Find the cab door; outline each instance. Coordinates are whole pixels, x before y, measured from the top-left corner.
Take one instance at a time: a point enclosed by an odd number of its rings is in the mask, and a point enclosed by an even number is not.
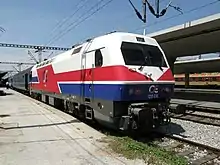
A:
[[[86,54],[82,56],[82,64],[81,69],[82,67],[81,74],[81,97],[84,99],[81,101],[86,102],[93,102],[95,94],[95,86],[94,81],[96,81],[96,79],[95,78],[99,75],[95,75],[98,73],[94,70],[96,70],[103,65],[103,59],[102,54],[100,49],[95,49],[97,50],[94,50],[86,52]]]
[[[87,70],[89,66],[87,66],[89,65],[87,64],[92,62],[88,60],[88,56],[89,52],[88,51],[91,45],[92,41],[91,39],[86,45],[85,48],[82,53],[80,58],[81,62],[80,67],[81,71],[80,69],[80,101],[83,105],[87,99],[88,95],[87,92]]]
[[[86,54],[82,54],[81,57],[81,66],[80,81],[80,93],[81,103],[84,103],[85,93],[86,74],[86,69],[85,71],[86,67]]]
[[[102,66],[103,62],[103,57],[100,49],[96,49],[89,53],[92,53],[87,57],[89,62],[91,63],[89,67],[90,68],[92,69],[88,69],[88,73],[87,77],[88,83],[88,96],[91,100],[92,102],[94,99],[96,87],[96,84],[94,84],[94,81],[98,81],[98,79],[96,78],[100,77],[96,74],[100,74],[96,71]]]

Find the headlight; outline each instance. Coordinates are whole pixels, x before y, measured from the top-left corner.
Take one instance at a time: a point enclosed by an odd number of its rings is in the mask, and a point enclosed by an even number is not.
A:
[[[132,94],[137,95],[139,95],[143,92],[141,90],[136,88],[135,90],[135,88],[131,88],[130,90],[129,88],[129,95],[134,95]]]
[[[166,87],[162,89],[162,92],[169,93],[171,92],[171,89],[168,87]]]
[[[141,90],[139,89],[135,89],[135,93],[134,91],[135,95],[140,95],[141,94]]]
[[[134,91],[133,89],[129,89],[129,95],[131,95],[135,92]]]

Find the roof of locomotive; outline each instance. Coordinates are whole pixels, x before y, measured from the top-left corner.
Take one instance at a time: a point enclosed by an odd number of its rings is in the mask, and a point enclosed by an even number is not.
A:
[[[57,55],[38,64],[34,65],[32,69],[35,69],[43,66],[48,65],[53,62],[58,61],[61,59],[67,58],[74,54],[78,54],[79,53],[85,48],[87,43],[92,40],[95,41],[102,43],[104,42],[102,41],[107,41],[108,43],[115,44],[114,40],[123,41],[128,41],[140,43],[144,44],[157,45],[158,45],[157,41],[153,38],[143,35],[139,34],[124,32],[111,32],[113,33],[108,33],[104,35],[99,36],[91,39],[89,39],[84,42],[80,44],[76,44],[76,46],[73,46],[73,48],[69,50]],[[144,38],[144,42],[143,40],[140,40]],[[77,50],[78,50],[80,51],[76,51]],[[76,52],[74,53],[75,50]]]
[[[157,45],[157,43],[155,39],[144,35],[140,34],[125,32],[111,32],[113,33],[108,33],[104,35],[100,36],[99,36],[93,39],[101,39],[106,40],[104,39],[109,40],[110,39],[114,40],[117,39],[115,40],[126,41],[124,40],[135,42],[149,44]],[[144,42],[139,40],[138,42],[137,38],[144,38],[145,40]]]

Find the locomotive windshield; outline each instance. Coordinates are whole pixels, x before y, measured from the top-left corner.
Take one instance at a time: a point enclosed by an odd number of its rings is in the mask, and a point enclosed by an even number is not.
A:
[[[140,44],[136,43],[122,42],[121,50],[123,55],[124,60],[126,65],[143,66],[150,66],[163,67],[167,67],[167,65],[166,63],[163,55],[159,48],[156,46]]]

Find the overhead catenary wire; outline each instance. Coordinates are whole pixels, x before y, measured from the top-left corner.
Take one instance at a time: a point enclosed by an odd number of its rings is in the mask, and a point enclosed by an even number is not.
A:
[[[93,8],[98,7],[96,6],[105,0],[100,0],[100,1],[96,3],[93,7],[90,8],[90,10],[85,12],[85,14],[82,14],[81,17],[80,16],[78,20],[81,20],[79,19],[83,18],[82,20],[78,22],[76,21],[72,23],[69,25],[69,29],[66,29],[68,30],[61,32],[63,33],[60,33],[49,42],[49,44],[51,44],[58,40],[65,35],[78,26],[89,18],[102,9],[113,1],[114,0],[109,0],[105,3],[90,14],[85,17],[83,17],[87,14],[86,13],[90,12]]]
[[[151,13],[152,14],[157,18],[161,17],[165,15],[169,7],[171,7],[180,12],[182,12],[181,9],[181,8],[171,5],[172,1],[172,0],[169,2],[167,6],[160,11],[159,12],[159,7],[161,2],[160,0],[156,0],[155,7],[156,5],[156,12],[155,9],[154,10],[153,5],[150,4],[148,0],[142,0],[143,15],[143,17],[140,13],[136,8],[132,2],[133,1],[129,0],[128,1],[132,7],[135,12],[137,16],[142,22],[146,23],[146,6],[148,6],[149,10]]]
[[[51,34],[60,28],[65,25],[65,23],[69,20],[75,15],[76,15],[76,13],[82,9],[84,7],[88,0],[79,0],[77,4],[74,5],[74,8],[76,8],[76,10],[74,10],[74,12],[68,16],[58,22],[55,26],[51,31],[50,35],[53,35]],[[48,42],[45,44],[46,46]],[[81,3],[84,2],[83,4]],[[79,5],[82,4],[81,6]],[[47,40],[49,41],[51,40]]]
[[[201,6],[198,6],[183,13],[178,14],[167,18],[159,21],[160,22],[156,22],[148,25],[146,27],[150,27],[155,25],[169,20],[180,16],[186,14],[191,13],[191,12],[199,10],[207,7],[211,5],[213,5],[219,2],[220,2],[220,0],[216,0],[216,1],[211,2]],[[137,28],[133,30],[131,31],[134,32],[135,32],[145,27],[145,26],[142,26]]]
[[[153,5],[151,5],[148,1],[149,0],[143,0],[145,1],[146,1],[146,2],[151,13],[152,14],[157,18],[159,18],[163,16],[164,16],[167,11],[169,7],[171,7],[178,11],[179,12],[183,13],[182,12],[181,10],[183,10],[179,7],[171,5],[172,1],[173,0],[170,0],[170,1],[167,6],[160,11],[160,0],[156,0],[155,3],[156,7],[156,11],[154,10]]]
[[[124,20],[131,18],[131,17],[135,15],[132,13],[134,12],[130,13],[127,15],[123,17],[118,19],[116,18],[115,20],[117,23]],[[165,2],[165,0],[161,0],[159,3],[162,4],[160,3]],[[154,4],[150,5],[152,6],[156,5]],[[135,6],[134,5],[132,2],[133,5],[131,6]],[[130,3],[131,2],[129,2],[129,3]],[[129,1],[129,0],[128,0],[128,1]]]
[[[2,27],[0,27],[0,30],[1,32],[5,32],[5,29]]]
[[[65,25],[65,23],[75,15],[79,10],[83,8],[85,4],[88,0],[80,0],[75,4],[74,5],[74,10],[76,7],[76,11],[75,9],[74,12],[68,16],[58,22],[50,32],[48,36],[52,35],[53,33],[54,32],[60,28],[64,25]],[[47,43],[51,40],[48,40],[48,42],[44,44],[44,48],[45,47],[49,45]],[[40,59],[40,57],[42,52],[41,51],[39,52],[38,50],[38,55]],[[49,57],[46,58],[49,58],[53,53],[47,56]],[[82,4],[81,6],[79,5]]]
[[[147,21],[143,19],[141,14],[140,13],[136,8],[132,2],[133,1],[129,0],[128,1],[134,10],[139,19],[143,21],[143,22]]]
[[[56,41],[72,30],[81,23],[85,21],[87,19],[93,15],[98,11],[100,10],[106,5],[110,2],[114,0],[111,0],[109,1],[105,4],[96,10],[96,11],[89,15],[78,23],[78,24],[76,23],[77,21],[74,22],[69,25],[70,28],[68,29],[70,30],[64,31],[63,32],[59,34],[51,40],[50,44],[54,43]],[[80,16],[78,20],[90,12],[93,8],[98,7],[96,6],[105,0],[101,0],[98,2],[87,11],[83,14]],[[71,26],[73,26],[72,28]]]

